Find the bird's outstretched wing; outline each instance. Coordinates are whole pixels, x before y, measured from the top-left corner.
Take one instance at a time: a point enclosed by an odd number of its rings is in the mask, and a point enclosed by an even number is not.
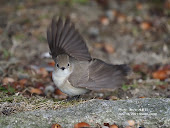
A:
[[[79,33],[75,28],[74,24],[72,23],[71,22],[69,18],[66,18],[65,23],[60,17],[57,21],[55,20],[57,19],[53,18],[50,26],[48,27],[47,32],[47,38],[49,46],[51,52],[50,53],[52,56],[54,58],[59,55],[62,54],[67,54],[72,57],[73,57],[78,60],[91,60],[91,57],[88,51],[88,49],[82,37]]]
[[[129,71],[130,73],[130,68],[126,65],[125,64],[119,65],[114,65],[108,64],[98,59],[93,59],[89,65],[89,70],[88,75],[89,73],[89,78],[87,82],[85,83],[81,83],[77,85],[75,85],[73,86],[86,88],[88,89],[97,91],[100,90],[109,90],[111,91],[116,89],[117,88],[121,87],[121,85],[125,82],[126,78],[126,74],[127,75]]]

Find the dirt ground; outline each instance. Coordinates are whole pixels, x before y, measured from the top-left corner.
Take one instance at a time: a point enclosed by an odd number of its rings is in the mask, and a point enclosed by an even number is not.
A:
[[[101,0],[92,1],[88,0],[74,0],[70,1],[66,0],[59,1],[55,0],[20,0],[16,1],[10,0],[7,3],[5,0],[1,0],[0,3],[0,89],[1,99],[5,95],[10,96],[16,94],[31,97],[32,95],[36,95],[44,97],[59,99],[59,100],[68,98],[54,86],[51,77],[51,72],[54,64],[52,59],[48,54],[49,50],[46,38],[46,30],[51,21],[51,19],[54,15],[64,17],[69,16],[74,23],[76,27],[85,39],[92,57],[99,58],[109,63],[116,64],[120,64],[125,63],[129,64],[133,72],[128,77],[128,81],[119,89],[113,92],[91,92],[82,97],[86,99],[95,98],[118,100],[116,99],[159,97],[170,98],[170,0],[157,0],[153,1],[141,0],[110,0],[104,2]]]

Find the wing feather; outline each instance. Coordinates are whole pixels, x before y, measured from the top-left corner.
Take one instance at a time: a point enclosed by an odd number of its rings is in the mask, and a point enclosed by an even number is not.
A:
[[[57,29],[55,39],[56,44],[55,42],[55,47],[57,47],[56,45],[57,43],[59,48],[61,45],[60,39],[61,37],[63,27],[63,23],[61,19],[60,17],[57,23]]]
[[[78,85],[75,86],[77,87],[81,87],[86,88],[92,90],[97,90],[95,91],[102,90],[115,90],[117,88],[121,87],[121,85],[125,82],[126,78],[126,76],[130,70],[130,68],[126,65],[125,64],[121,65],[114,65],[108,64],[98,59],[96,59],[92,61],[91,62],[89,65],[89,80],[85,83],[81,83]]]
[[[79,33],[75,28],[74,24],[72,23],[71,22],[69,18],[66,19],[65,22],[60,18],[56,21],[55,18],[53,18],[51,24],[47,30],[47,38],[48,42],[52,57],[54,58],[61,54],[67,54],[72,57],[73,57],[78,60],[84,61],[91,60],[91,57],[88,51],[88,49],[85,42],[84,41],[82,37]]]
[[[72,73],[69,77],[68,79],[71,84],[76,87],[78,87],[80,84],[85,83],[87,82],[89,78],[88,73],[88,68],[89,62],[87,61],[78,61],[74,60],[74,68]]]

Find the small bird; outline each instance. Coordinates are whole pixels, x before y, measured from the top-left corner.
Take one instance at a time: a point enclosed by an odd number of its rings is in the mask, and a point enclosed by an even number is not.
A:
[[[50,54],[55,62],[55,65],[54,70],[52,73],[52,78],[55,84],[62,92],[67,94],[70,96],[75,96],[83,94],[91,90],[98,91],[103,90],[107,90],[111,91],[116,89],[117,88],[121,87],[121,86],[126,79],[127,74],[130,70],[129,66],[125,64],[120,65],[116,65],[108,64],[101,60],[100,59],[92,58],[89,52],[85,42],[83,38],[80,34],[75,28],[74,24],[71,22],[69,18],[65,18],[65,20],[63,20],[60,16],[57,21],[53,16],[51,23],[47,29],[47,39],[50,51]]]

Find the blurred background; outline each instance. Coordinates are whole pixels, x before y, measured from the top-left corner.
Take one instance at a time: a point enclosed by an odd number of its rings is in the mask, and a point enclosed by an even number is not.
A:
[[[155,97],[170,97],[170,0],[47,0],[0,0],[0,92],[1,96],[6,95],[21,94],[25,96],[37,95],[51,97],[58,99],[65,99],[67,96],[54,87],[51,77],[51,73],[54,63],[48,53],[49,50],[46,38],[46,30],[54,15],[64,17],[69,16],[74,23],[76,27],[82,35],[87,44],[92,57],[100,58],[109,63],[116,64],[128,63],[134,72],[130,75],[129,74],[128,81],[122,87],[122,88],[110,93],[103,92],[97,93],[93,92],[83,97],[88,98],[116,99]]]

